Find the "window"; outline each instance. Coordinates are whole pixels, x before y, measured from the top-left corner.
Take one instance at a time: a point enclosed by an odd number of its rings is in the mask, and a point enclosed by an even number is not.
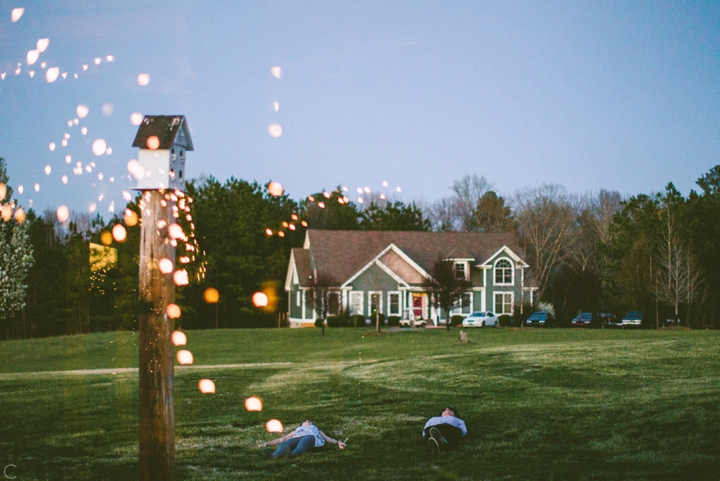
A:
[[[328,292],[328,302],[327,311],[328,315],[334,316],[338,314],[340,310],[340,292]]]
[[[388,315],[400,315],[400,293],[396,292],[388,293]]]
[[[458,279],[468,279],[467,274],[466,262],[455,262],[454,265],[455,278]]]
[[[472,310],[472,305],[471,307],[472,299],[472,293],[464,293],[455,302],[452,309],[451,314],[470,314]]]
[[[497,261],[495,265],[495,285],[513,285],[513,270],[512,265],[508,259],[502,259]]]
[[[369,302],[369,315],[374,315],[375,311],[382,312],[382,298],[380,292],[370,292],[368,300]]]
[[[363,292],[354,292],[350,291],[350,314],[363,314]]]
[[[495,306],[495,312],[499,315],[505,314],[512,315],[513,313],[513,293],[500,292],[494,294]]]

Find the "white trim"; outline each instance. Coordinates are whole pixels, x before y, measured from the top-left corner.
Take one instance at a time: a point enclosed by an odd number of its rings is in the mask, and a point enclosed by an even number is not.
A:
[[[492,273],[493,277],[493,286],[515,286],[515,275],[514,271],[515,269],[511,260],[504,257],[499,257],[494,261]],[[511,281],[508,283],[503,282],[501,283],[497,283],[497,264],[505,259],[510,265]],[[501,269],[507,269],[505,266]]]
[[[309,233],[309,229],[308,231],[307,229],[305,238],[304,240],[303,249],[309,250],[310,246]]]
[[[296,293],[296,307],[301,306],[302,304],[302,292],[301,290],[297,290]]]
[[[378,312],[383,313],[383,291],[367,291],[368,295],[367,297],[368,305],[368,316],[372,316],[372,299],[373,295],[377,294],[379,302]]]
[[[364,310],[364,291],[349,291],[349,299],[348,308],[351,312],[351,314],[356,314],[365,315]],[[353,304],[353,295],[359,295],[360,300],[359,304],[361,311],[359,312],[352,312]]]
[[[502,247],[488,258],[485,262],[484,262],[475,266],[480,268],[490,266],[492,262],[490,262],[502,252],[504,251],[520,266],[527,268],[529,265],[525,263],[522,259],[509,248],[505,245]]]
[[[387,316],[401,316],[403,311],[402,310],[402,295],[400,291],[387,291]],[[391,295],[398,295],[398,312],[391,313],[390,310],[392,304],[390,300]]]
[[[497,307],[496,302],[496,295],[511,295],[510,309],[510,313],[504,312],[504,307],[505,303],[502,299],[503,311],[501,315],[505,314],[514,315],[514,291],[497,291],[493,293],[493,308],[492,312],[494,312],[497,316],[499,312],[496,308]]]
[[[289,261],[288,271],[286,275],[285,286],[285,291],[290,291],[291,287],[291,279],[296,279],[297,277],[294,257],[294,253],[291,249],[291,253]]]
[[[396,246],[392,243],[384,249],[361,269],[343,283],[341,287],[346,287],[361,275],[365,271],[370,268],[373,264],[377,263],[382,256],[390,250],[392,250],[415,269],[419,273],[426,278],[432,277],[426,272],[409,257]],[[408,282],[402,281],[405,286],[409,286]],[[396,274],[394,277],[401,279]],[[384,267],[389,270],[387,266]]]
[[[375,264],[379,267],[394,279],[399,284],[403,286],[401,287],[409,287],[409,284],[401,278],[395,273],[387,266],[379,260],[375,260]]]

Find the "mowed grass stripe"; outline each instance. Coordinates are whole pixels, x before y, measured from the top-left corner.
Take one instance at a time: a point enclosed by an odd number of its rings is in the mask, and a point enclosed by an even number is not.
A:
[[[258,350],[211,357],[220,365],[253,358],[253,363],[292,362],[292,364],[177,371],[175,386],[178,479],[436,479],[717,479],[720,388],[718,336],[715,332],[676,331],[644,332],[472,330],[470,345],[456,343],[456,332],[422,331],[369,336],[362,330],[337,329],[321,339],[318,330],[191,332],[188,346],[198,362],[209,364],[204,357],[223,334],[224,351],[251,349]],[[19,479],[134,479],[137,472],[137,374],[115,374],[0,377],[0,460],[17,465]],[[350,445],[343,451],[332,448],[292,462],[272,462],[258,457],[257,443],[274,437],[263,430],[266,419],[279,418],[290,428],[310,416],[331,436],[350,437]],[[419,436],[424,420],[446,404],[456,405],[468,423],[470,435],[458,449],[432,460]],[[96,346],[84,351],[84,360],[100,358],[110,334],[93,339],[71,339],[74,345]],[[247,395],[260,395],[266,407],[262,413],[247,413],[241,405]],[[201,395],[196,388],[199,377],[211,377],[219,388],[216,395]],[[62,338],[45,345],[50,351],[63,352]],[[0,360],[8,353],[0,342]]]

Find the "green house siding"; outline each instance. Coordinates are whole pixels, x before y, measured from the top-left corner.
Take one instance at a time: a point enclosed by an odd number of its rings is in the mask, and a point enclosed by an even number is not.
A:
[[[292,285],[289,294],[289,317],[294,318],[302,318],[302,300],[299,306],[297,300],[297,295],[300,291],[298,285]]]
[[[350,285],[353,291],[359,291],[363,292],[363,311],[365,315],[369,315],[369,292],[381,292],[382,300],[381,312],[387,316],[388,308],[388,291],[399,291],[399,285],[396,280],[381,268],[376,265],[372,265],[355,279]]]

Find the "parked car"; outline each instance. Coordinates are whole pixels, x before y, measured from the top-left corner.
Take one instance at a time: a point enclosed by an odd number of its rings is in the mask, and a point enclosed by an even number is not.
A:
[[[499,318],[492,312],[481,311],[477,312],[474,312],[462,320],[462,327],[483,327],[488,326],[497,327],[499,323]]]
[[[401,319],[399,322],[399,326],[402,327],[415,327],[424,328],[426,325],[427,323],[428,322],[422,319]]]
[[[577,315],[571,322],[571,327],[586,327],[590,328],[594,327],[598,327],[598,320],[596,316],[591,312],[584,312]]]
[[[611,313],[603,312],[598,312],[597,316],[599,320],[599,327],[603,328],[610,327],[616,327],[619,323],[615,315]]]
[[[644,327],[645,323],[643,311],[629,311],[622,319],[621,324],[622,328],[631,327],[638,327],[636,328]]]
[[[554,317],[550,313],[542,311],[537,311],[532,314],[525,322],[525,326],[540,327],[554,327],[555,321]]]

